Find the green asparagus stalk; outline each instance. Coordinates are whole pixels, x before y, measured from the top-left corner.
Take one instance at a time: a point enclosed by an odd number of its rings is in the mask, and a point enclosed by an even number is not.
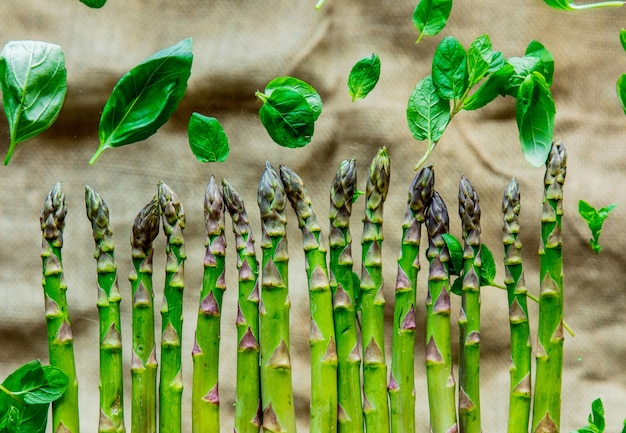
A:
[[[260,316],[261,376],[262,403],[263,409],[263,431],[294,433],[296,429],[296,421],[293,397],[291,361],[290,356],[289,319],[290,302],[288,292],[288,251],[286,233],[286,198],[283,185],[277,173],[268,162],[259,182],[257,199],[262,223],[262,268]]]
[[[123,369],[120,307],[121,297],[117,281],[117,268],[114,257],[114,244],[112,238],[113,234],[110,226],[108,206],[101,196],[87,185],[85,189],[86,213],[92,225],[93,237],[96,245],[94,256],[97,262],[98,298],[97,304],[99,312],[100,370],[100,413],[98,431],[116,433],[125,432],[123,404]]]
[[[132,386],[131,429],[132,433],[156,433],[157,389],[157,364],[155,338],[154,295],[152,278],[153,270],[153,242],[158,235],[160,219],[157,197],[154,197],[136,216],[132,229],[130,242],[131,246],[132,266],[129,278],[133,300],[132,309],[132,352],[131,375]]]
[[[426,254],[429,262],[428,292],[426,302],[426,367],[431,429],[432,433],[447,433],[457,431],[456,407],[455,398],[455,382],[452,371],[450,331],[450,319],[451,307],[450,303],[449,266],[450,255],[443,236],[449,229],[449,219],[446,206],[439,194],[435,191],[426,214],[426,224],[429,240],[429,246]]]
[[[329,248],[330,285],[333,298],[334,319],[338,361],[338,433],[364,433],[360,375],[361,359],[358,344],[356,321],[356,313],[355,280],[353,271],[352,244],[350,229],[350,219],[356,187],[357,175],[354,158],[342,161],[330,189],[330,206],[329,217],[330,223]]]
[[[527,298],[521,253],[522,245],[519,239],[520,227],[519,223],[520,201],[519,185],[516,179],[512,179],[504,193],[502,204],[503,220],[503,234],[505,277],[509,309],[511,357],[509,410],[508,423],[508,433],[528,433],[531,402],[531,356],[530,329],[528,317]]]
[[[414,361],[416,318],[415,314],[416,304],[416,290],[418,273],[420,269],[419,255],[421,228],[425,220],[425,211],[432,197],[434,182],[434,172],[431,164],[420,170],[414,178],[409,188],[405,217],[402,226],[402,240],[401,251],[398,261],[395,296],[392,342],[392,352],[391,375],[388,388],[391,411],[391,431],[395,433],[415,431],[415,391],[414,386],[415,380]]]
[[[181,405],[183,386],[182,380],[181,349],[183,313],[184,267],[185,254],[183,232],[185,225],[185,216],[183,207],[175,193],[163,182],[158,183],[158,197],[164,232],[167,238],[166,252],[167,256],[163,306],[161,310],[162,320],[161,355],[161,364],[159,384],[159,424],[161,433],[181,433]]]
[[[561,226],[563,211],[563,186],[566,174],[566,151],[561,142],[554,142],[547,161],[544,182],[545,187],[541,225],[540,267],[540,296],[538,330],[538,344],[536,358],[536,377],[533,407],[532,430],[536,433],[558,432],[560,427],[561,391],[564,333],[563,332],[563,271]]]
[[[192,410],[192,429],[194,433],[220,431],[218,377],[222,299],[226,288],[225,281],[225,257],[226,247],[224,231],[224,201],[215,179],[211,176],[205,191],[204,212],[207,237],[205,244],[206,250],[204,261],[204,272],[198,313],[194,347],[192,351],[193,367]]]
[[[337,393],[337,367],[338,363],[333,316],[333,303],[326,261],[326,252],[321,236],[321,229],[311,203],[311,198],[301,178],[292,170],[284,166],[280,166],[280,173],[286,194],[297,216],[299,226],[302,232],[310,303],[311,327],[309,340],[311,351],[311,378],[310,433],[333,433],[337,431],[338,400]]]
[[[67,207],[61,181],[57,182],[46,197],[40,218],[42,234],[42,248],[41,252],[43,277],[43,284],[50,365],[59,368],[69,379],[68,387],[62,397],[52,403],[52,432],[57,433],[79,433],[78,389],[73,344],[73,336],[66,295],[67,287],[64,281],[62,259],[63,236]]]
[[[259,356],[259,307],[258,264],[254,247],[254,239],[243,200],[226,180],[222,180],[223,190],[223,196],[227,210],[231,216],[236,248],[238,253],[237,266],[239,273],[237,329],[238,338],[237,357],[237,374],[235,416],[235,433],[258,433],[260,429],[261,392],[260,385]]]
[[[480,275],[481,259],[480,255],[481,247],[480,233],[481,234],[479,197],[476,191],[468,180],[463,175],[460,182],[458,197],[459,201],[459,214],[462,224],[462,236],[464,240],[461,311],[459,319],[460,340],[459,361],[459,394],[458,398],[459,418],[459,432],[464,433],[481,433],[480,396]]]
[[[390,176],[390,167],[387,149],[383,147],[378,152],[370,165],[366,187],[366,199],[362,239],[361,306],[362,332],[362,341],[364,357],[363,368],[364,415],[367,432],[385,432],[389,431],[389,407],[387,397],[387,370],[385,356],[384,331],[384,308],[385,302],[383,290],[382,264],[383,218],[383,204],[388,192]]]

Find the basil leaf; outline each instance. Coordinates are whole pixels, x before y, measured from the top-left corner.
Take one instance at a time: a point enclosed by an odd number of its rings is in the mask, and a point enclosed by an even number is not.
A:
[[[464,101],[463,108],[466,110],[475,110],[481,108],[491,102],[498,96],[505,96],[505,92],[504,90],[514,72],[513,66],[505,62],[503,66],[488,77],[484,83],[468,98]]]
[[[504,58],[501,52],[492,50],[492,44],[488,35],[482,35],[475,39],[470,45],[468,50],[467,61],[469,74],[468,87],[472,87],[482,80],[485,76],[496,71],[502,67],[504,63]]]
[[[379,56],[375,53],[358,61],[351,70],[348,80],[348,89],[353,102],[357,99],[363,99],[371,92],[376,85],[380,76],[381,64]]]
[[[445,26],[450,15],[452,7],[452,0],[420,0],[415,9],[413,15],[413,22],[415,27],[419,30],[420,34],[416,43],[419,43],[423,36],[432,36],[438,34]]]
[[[7,43],[0,53],[0,85],[2,89],[4,110],[7,116],[10,133],[10,145],[3,164],[8,164],[17,144],[35,136],[47,130],[57,118],[65,98],[67,89],[64,53],[58,45],[35,41],[13,41]]]
[[[229,152],[229,148],[228,139],[222,126],[218,120],[212,117],[208,117],[195,112],[191,116],[188,125],[188,138],[191,149],[196,158],[201,162],[223,162],[228,158]]]
[[[93,164],[105,149],[122,146],[146,139],[155,133],[161,126],[165,124],[176,109],[185,92],[190,75],[193,57],[192,52],[192,39],[188,38],[173,46],[161,50],[125,74],[117,83],[104,107],[100,120],[99,131],[100,145],[88,163]]]
[[[438,95],[443,99],[448,100],[457,100],[461,98],[467,88],[468,82],[468,74],[466,56],[466,52],[464,48],[458,40],[451,36],[446,36],[440,43],[435,51],[432,63],[432,80]]]
[[[626,74],[622,74],[619,78],[616,85],[617,89],[617,95],[625,114],[626,114]]]
[[[528,162],[536,168],[544,165],[549,153],[553,137],[554,129],[555,105],[550,92],[548,84],[542,75],[537,72],[527,76],[519,88],[516,107],[516,118],[522,150]]]
[[[418,82],[409,99],[407,109],[407,120],[409,128],[413,136],[417,140],[429,140],[429,142],[437,142],[441,137],[450,119],[450,105],[448,101],[440,98],[435,89],[431,75]]]
[[[29,405],[20,411],[20,417],[18,422],[19,428],[15,433],[45,433],[47,424],[47,420],[49,408],[48,404],[39,404],[35,405]]]
[[[104,6],[106,2],[106,0],[80,0],[82,3],[91,8],[100,8]]]
[[[480,286],[489,286],[493,285],[496,275],[496,266],[494,258],[492,253],[489,249],[485,244],[481,244],[480,251],[481,262],[480,273]]]
[[[586,222],[592,234],[592,238],[590,240],[590,246],[595,253],[599,254],[602,248],[599,243],[599,238],[602,232],[602,227],[605,220],[608,216],[617,206],[617,204],[612,204],[597,210],[584,200],[579,200],[579,214]]]
[[[616,7],[625,5],[623,1],[608,1],[579,5],[570,0],[543,0],[546,4],[556,9],[572,11],[573,10],[579,10],[599,8],[606,7]]]
[[[448,233],[444,233],[442,236],[445,242],[450,254],[449,271],[450,275],[460,275],[463,269],[463,248],[460,242],[452,235]]]
[[[454,280],[454,281],[450,288],[450,292],[458,296],[462,296],[463,290],[462,285],[463,281],[463,277],[459,277]]]
[[[626,29],[622,28],[620,32],[620,41],[623,48],[626,52]]]
[[[309,84],[297,78],[287,76],[285,77],[278,77],[270,81],[267,85],[264,92],[266,96],[270,96],[273,91],[277,89],[288,89],[300,94],[305,98],[311,109],[314,115],[314,120],[317,120],[322,111],[322,101],[317,91]]]
[[[314,126],[315,116],[314,112],[305,98],[299,93],[289,88],[277,88],[271,92],[270,96],[257,92],[257,96],[264,102],[259,111],[260,120],[274,142],[284,147],[293,148],[302,147],[310,143],[314,132]]]
[[[60,398],[68,387],[69,381],[68,377],[59,369],[51,366],[43,366],[42,369],[44,379],[42,383],[35,386],[24,394],[24,401],[28,404],[38,404],[36,405],[48,404]]]

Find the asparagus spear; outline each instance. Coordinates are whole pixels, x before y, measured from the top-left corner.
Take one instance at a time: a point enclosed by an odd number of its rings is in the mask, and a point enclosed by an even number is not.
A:
[[[505,191],[502,202],[505,281],[508,296],[511,348],[510,389],[508,425],[508,433],[528,433],[531,398],[531,358],[530,329],[528,317],[527,298],[521,253],[522,246],[519,237],[520,227],[519,223],[520,201],[519,187],[517,180],[513,178]]]
[[[62,261],[63,234],[67,209],[65,198],[61,182],[57,182],[46,197],[40,218],[42,234],[42,248],[41,252],[43,277],[43,284],[50,365],[59,368],[69,379],[68,387],[62,397],[52,403],[52,429],[54,433],[76,433],[80,431],[79,424],[78,401],[78,383],[76,373],[73,345],[73,337],[66,296],[67,287],[64,280]]]
[[[267,162],[259,183],[257,197],[262,223],[262,267],[260,317],[261,375],[261,383],[263,414],[263,431],[292,433],[296,431],[296,423],[293,399],[292,376],[290,354],[289,321],[290,300],[288,294],[288,251],[286,233],[286,225],[287,221],[285,212],[286,198],[282,182],[273,167]]]
[[[192,351],[193,367],[192,410],[192,431],[197,433],[202,432],[220,432],[218,375],[219,370],[220,326],[223,294],[226,288],[225,281],[225,253],[226,246],[224,232],[224,202],[215,179],[212,175],[205,190],[204,211],[207,239],[205,244],[206,250],[204,261],[204,271],[197,322],[194,347]]]
[[[461,311],[459,319],[460,339],[459,364],[459,394],[458,398],[459,416],[459,429],[461,433],[481,433],[480,398],[480,276],[481,259],[480,255],[481,245],[480,206],[477,192],[463,175],[460,182],[458,197],[459,201],[459,213],[462,223],[462,234],[464,241]]]
[[[326,262],[326,251],[321,238],[321,229],[311,203],[310,196],[300,177],[293,170],[281,165],[280,173],[286,194],[296,214],[302,233],[306,264],[306,269],[309,292],[311,320],[311,326],[309,342],[311,349],[311,377],[310,432],[323,433],[332,433],[337,431],[338,398],[337,393],[337,367],[338,363],[333,316],[333,304]]]
[[[559,432],[560,418],[563,348],[564,337],[563,330],[563,273],[561,224],[563,212],[563,186],[566,174],[566,152],[562,142],[554,142],[547,161],[544,181],[545,185],[541,226],[540,267],[540,296],[538,330],[538,344],[536,358],[536,378],[533,408],[532,428],[535,433],[550,432]]]
[[[420,268],[419,255],[421,228],[425,218],[425,211],[432,197],[434,181],[434,172],[431,164],[420,170],[414,178],[409,188],[405,217],[402,226],[402,242],[401,251],[398,262],[395,297],[392,342],[392,352],[391,375],[389,383],[389,395],[391,411],[391,432],[415,432],[415,395],[414,382],[415,378],[414,365],[415,336],[416,322],[415,312],[417,279]]]
[[[156,433],[157,387],[157,366],[154,322],[154,295],[152,278],[153,268],[153,241],[158,236],[160,219],[157,197],[155,197],[144,206],[137,215],[132,228],[130,242],[131,246],[132,266],[129,277],[133,299],[132,310],[132,356],[131,371],[132,393],[131,432],[136,433]]]
[[[260,415],[261,399],[259,361],[259,300],[258,277],[258,264],[254,247],[254,239],[243,200],[226,180],[222,180],[224,201],[232,220],[232,224],[238,256],[237,265],[239,276],[237,329],[238,336],[236,400],[235,407],[235,433],[259,433],[261,421]]]
[[[181,402],[183,388],[181,362],[181,347],[183,312],[184,266],[185,254],[183,232],[185,225],[185,215],[183,207],[175,193],[164,182],[158,182],[158,199],[162,218],[163,230],[167,238],[166,252],[167,256],[163,306],[161,310],[162,320],[161,355],[161,362],[159,392],[159,424],[161,433],[181,433]]]
[[[100,403],[99,432],[125,432],[123,404],[123,378],[120,306],[121,298],[117,282],[117,268],[114,257],[114,244],[112,238],[113,233],[110,226],[108,206],[101,196],[87,185],[85,189],[86,213],[92,225],[93,237],[96,245],[94,256],[97,262],[98,298],[97,306],[99,311],[100,335]]]
[[[382,244],[383,204],[388,192],[390,173],[388,150],[384,147],[378,151],[370,166],[366,186],[366,199],[362,240],[361,304],[362,332],[362,342],[364,354],[363,370],[364,414],[367,432],[385,432],[389,430],[389,419],[387,393],[387,374],[384,339],[384,309],[385,301],[383,291],[382,262]]]
[[[429,240],[429,246],[426,254],[429,262],[428,292],[426,300],[426,313],[427,317],[426,328],[426,367],[431,429],[432,433],[445,433],[457,431],[455,395],[455,382],[452,372],[450,332],[450,315],[451,311],[448,263],[450,259],[450,255],[442,234],[449,231],[449,219],[446,206],[439,194],[435,191],[426,214],[426,224]]]
[[[356,186],[357,175],[354,158],[341,162],[330,191],[330,208],[329,217],[330,223],[329,248],[330,285],[333,296],[334,319],[338,361],[338,433],[363,433],[363,414],[361,394],[361,380],[360,375],[361,359],[359,351],[356,325],[355,292],[355,274],[353,273],[352,244],[350,229],[350,219]]]

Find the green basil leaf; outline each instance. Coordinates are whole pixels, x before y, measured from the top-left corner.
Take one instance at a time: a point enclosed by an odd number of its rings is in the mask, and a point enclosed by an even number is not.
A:
[[[612,204],[597,210],[584,200],[580,200],[578,209],[580,215],[587,224],[592,234],[592,238],[590,240],[590,246],[595,253],[599,254],[602,248],[599,242],[599,238],[602,232],[602,227],[604,222],[609,215],[617,206],[617,204]]]
[[[351,70],[348,80],[348,89],[353,102],[357,99],[363,99],[374,89],[380,77],[381,63],[379,56],[375,53],[358,61]]]
[[[452,7],[452,0],[420,0],[415,9],[413,15],[413,22],[415,27],[419,30],[420,34],[417,43],[419,43],[423,36],[432,36],[438,34],[445,26],[450,15]]]
[[[192,152],[200,162],[224,162],[228,158],[229,152],[229,148],[228,139],[222,126],[218,120],[212,117],[208,117],[195,112],[191,116],[188,125],[188,136],[189,142]]]
[[[626,74],[622,74],[618,79],[616,87],[618,98],[622,106],[624,112],[626,115]]]
[[[626,52],[626,29],[622,28],[620,32],[620,41],[623,48]]]
[[[494,258],[492,253],[486,245],[481,244],[480,251],[481,262],[480,273],[480,286],[489,286],[493,285],[496,275],[496,266]]]
[[[67,389],[69,382],[68,378],[60,369],[50,366],[43,366],[42,369],[44,377],[44,381],[39,385],[34,387],[24,394],[24,401],[28,404],[48,404],[60,398]]]
[[[192,50],[192,40],[189,38],[158,52],[125,74],[117,83],[104,107],[100,120],[99,131],[100,145],[88,163],[92,164],[105,149],[122,146],[146,139],[155,133],[161,126],[165,124],[176,109],[185,92],[190,75],[193,57]]]
[[[49,404],[39,404],[35,405],[28,405],[20,413],[21,416],[19,420],[19,429],[15,433],[45,433],[47,424],[47,420],[49,408]]]
[[[489,103],[499,96],[506,96],[505,89],[507,84],[515,71],[512,65],[505,62],[502,66],[486,79],[486,81],[468,98],[464,101],[463,108],[466,110],[475,110],[481,108]]]
[[[429,142],[437,142],[441,137],[446,128],[450,118],[450,106],[449,102],[439,97],[434,86],[431,75],[418,82],[409,99],[407,109],[407,120],[409,128],[413,136],[417,140],[429,140]]]
[[[435,51],[432,63],[432,80],[438,95],[443,99],[448,100],[457,100],[461,98],[467,88],[468,82],[468,73],[466,57],[466,51],[460,42],[452,36],[446,36],[440,43]]]
[[[259,111],[260,120],[274,142],[284,147],[293,148],[302,147],[310,143],[314,132],[314,127],[315,115],[305,97],[299,93],[289,88],[277,88],[271,92],[269,96],[259,93],[256,95],[264,102]]]
[[[106,2],[106,0],[80,0],[81,2],[91,8],[100,8],[104,6]]]
[[[454,281],[450,288],[450,292],[458,296],[462,296],[463,290],[462,285],[463,281],[463,277],[459,277],[454,280]]]
[[[482,35],[475,39],[470,45],[468,51],[467,59],[469,75],[469,80],[468,87],[472,87],[482,80],[485,76],[498,70],[504,65],[504,58],[501,52],[492,50],[492,44],[488,35]]]
[[[450,275],[460,275],[463,269],[463,248],[460,242],[452,235],[448,233],[444,233],[442,236],[445,242],[450,254],[449,271]]]
[[[623,1],[606,1],[579,5],[570,0],[543,0],[546,4],[556,9],[569,11],[576,10],[580,10],[600,8],[607,7],[617,7],[625,5]]]
[[[314,120],[317,120],[322,111],[322,101],[317,91],[309,84],[297,78],[287,76],[285,77],[279,77],[275,78],[268,83],[265,89],[265,95],[269,97],[274,90],[279,89],[288,89],[296,92],[303,96],[309,105],[314,116]]]
[[[65,98],[67,89],[64,53],[58,45],[35,41],[13,41],[6,44],[0,54],[0,85],[2,89],[4,110],[7,116],[10,133],[10,146],[3,164],[8,164],[16,145],[43,132],[49,128],[57,118]]]

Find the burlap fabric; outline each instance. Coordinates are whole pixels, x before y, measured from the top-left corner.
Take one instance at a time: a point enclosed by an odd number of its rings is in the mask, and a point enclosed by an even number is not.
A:
[[[414,140],[406,125],[405,106],[415,84],[429,73],[433,50],[444,35],[454,35],[466,46],[478,35],[489,33],[494,46],[508,56],[521,56],[531,39],[541,40],[557,60],[553,91],[557,107],[556,132],[569,151],[564,217],[566,320],[578,335],[565,341],[562,432],[583,426],[593,398],[603,397],[610,431],[617,431],[625,415],[626,381],[623,365],[626,354],[624,249],[626,238],[619,225],[624,221],[626,198],[623,176],[626,160],[623,144],[626,120],[615,95],[615,81],[626,69],[626,56],[617,37],[626,17],[623,8],[572,14],[554,11],[539,0],[457,2],[443,34],[415,44],[417,34],[410,20],[416,1],[329,0],[320,12],[314,11],[314,2],[168,1],[110,0],[102,10],[89,9],[77,1],[3,0],[0,10],[0,41],[36,39],[60,44],[65,52],[68,72],[68,95],[59,119],[48,132],[21,145],[0,177],[1,244],[0,249],[0,377],[32,358],[47,359],[41,278],[39,214],[45,195],[57,180],[63,180],[69,208],[65,235],[64,266],[75,336],[83,431],[96,431],[98,412],[98,361],[95,265],[91,233],[84,209],[84,184],[88,184],[102,195],[111,209],[121,292],[127,373],[130,365],[129,233],[135,214],[155,193],[158,179],[167,182],[179,195],[187,214],[187,248],[184,353],[191,353],[202,271],[204,240],[202,208],[204,189],[210,175],[227,178],[245,199],[257,238],[261,237],[255,189],[265,161],[288,165],[300,174],[311,191],[320,220],[326,221],[329,185],[341,159],[356,156],[362,190],[367,168],[379,146],[388,146],[392,163],[391,191],[385,211],[385,292],[391,317],[396,265],[407,189],[425,145]],[[513,98],[500,98],[481,112],[461,112],[451,123],[433,156],[437,188],[449,205],[453,234],[460,235],[456,196],[460,174],[467,176],[481,195],[483,238],[494,252],[502,281],[501,222],[500,204],[503,191],[512,175],[520,181],[522,196],[522,235],[527,285],[534,294],[538,292],[538,247],[543,171],[526,164],[518,145]],[[107,97],[122,74],[153,53],[186,37],[193,37],[194,63],[186,96],[168,124],[147,141],[105,152],[93,167],[86,164],[98,144],[98,119]],[[325,104],[311,145],[299,150],[282,149],[273,143],[259,122],[254,92],[279,75],[291,75],[306,80],[318,90]],[[484,432],[505,431],[508,394],[508,325],[505,293],[491,287],[483,290],[482,369]],[[300,430],[308,431],[308,299],[299,231],[290,210],[290,265],[294,383]],[[220,392],[224,433],[233,429],[236,282],[234,241],[229,230],[227,292],[224,300]],[[219,118],[229,136],[231,155],[225,164],[200,165],[188,149],[186,125],[193,110]],[[376,51],[382,59],[381,82],[366,100],[352,103],[346,90],[347,73],[356,61]],[[420,273],[416,372],[417,416],[419,431],[428,431],[428,417],[424,364],[424,301],[426,272]],[[621,204],[605,224],[602,254],[596,257],[588,248],[588,229],[576,213],[579,198],[599,207],[614,202]],[[184,430],[190,431],[191,356],[184,357]],[[155,284],[160,305],[164,258],[163,235],[156,243]],[[358,264],[362,201],[357,203],[353,220],[354,252]],[[8,129],[4,117],[0,125],[4,143],[8,143]],[[531,320],[536,330],[537,307],[532,307]]]

